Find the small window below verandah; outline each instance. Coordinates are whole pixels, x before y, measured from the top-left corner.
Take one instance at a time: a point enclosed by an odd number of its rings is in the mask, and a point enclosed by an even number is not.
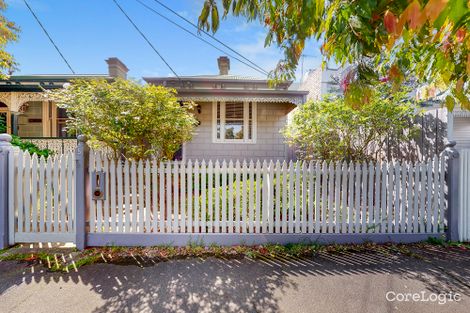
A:
[[[252,102],[230,101],[219,101],[214,103],[213,118],[213,141],[223,143],[254,143],[256,139],[256,103]]]

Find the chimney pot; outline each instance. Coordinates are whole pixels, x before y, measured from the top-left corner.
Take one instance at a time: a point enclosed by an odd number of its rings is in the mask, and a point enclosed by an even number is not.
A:
[[[106,60],[106,61],[108,65],[108,73],[110,77],[117,78],[127,79],[127,74],[129,70],[123,62],[116,57],[111,57]]]
[[[219,72],[220,75],[228,75],[230,68],[230,59],[226,56],[222,56],[217,59],[218,62]]]

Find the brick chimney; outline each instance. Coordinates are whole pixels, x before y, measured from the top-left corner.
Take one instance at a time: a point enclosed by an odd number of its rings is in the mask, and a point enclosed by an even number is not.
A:
[[[221,56],[216,60],[218,61],[219,73],[221,75],[228,75],[230,68],[230,59],[226,56]]]
[[[106,60],[106,61],[108,65],[108,72],[110,77],[127,79],[127,73],[129,70],[123,62],[121,61],[116,57],[111,57]]]

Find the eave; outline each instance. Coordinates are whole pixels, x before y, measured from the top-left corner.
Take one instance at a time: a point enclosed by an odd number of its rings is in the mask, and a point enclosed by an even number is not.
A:
[[[178,96],[181,100],[204,101],[244,101],[267,102],[285,102],[297,105],[304,103],[307,95],[308,91],[278,90],[244,90],[222,89],[182,89],[177,90]]]

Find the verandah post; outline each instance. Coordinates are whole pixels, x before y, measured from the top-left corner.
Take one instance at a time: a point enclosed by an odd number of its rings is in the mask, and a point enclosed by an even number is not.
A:
[[[89,160],[89,148],[86,143],[87,139],[84,135],[79,135],[77,139],[78,143],[76,150],[75,178],[76,182],[75,187],[75,204],[76,212],[75,216],[76,226],[76,241],[75,241],[77,249],[82,250],[86,247],[86,211],[89,205],[90,198],[90,193],[88,192],[87,183]]]
[[[8,205],[9,201],[9,185],[14,183],[8,181],[9,177],[9,154],[14,148],[11,143],[12,137],[8,134],[4,133],[0,135],[0,249],[8,248],[9,244],[9,209]]]
[[[459,241],[459,220],[458,222],[459,214],[459,181],[460,169],[459,152],[455,149],[456,141],[451,141],[446,145],[445,154],[447,157],[447,171],[446,175],[447,191],[447,200],[448,204],[447,211],[447,216],[448,226],[446,234],[447,240],[452,241]]]

